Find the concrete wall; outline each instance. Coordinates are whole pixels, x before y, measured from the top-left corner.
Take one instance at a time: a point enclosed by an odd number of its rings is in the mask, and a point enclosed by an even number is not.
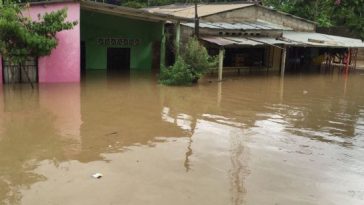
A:
[[[130,68],[136,70],[150,70],[152,66],[152,60],[153,50],[152,52],[153,43],[159,43],[162,37],[162,31],[163,23],[157,23],[131,19],[117,16],[81,10],[81,39],[85,42],[86,48],[86,69],[107,69],[107,47],[123,47],[131,49],[130,58]],[[119,38],[133,40],[139,40],[138,45],[127,46],[119,45],[101,45],[97,42],[99,38]]]
[[[244,8],[231,11],[204,17],[201,19],[211,22],[224,22],[235,23],[243,21],[252,21],[261,20],[281,25],[293,28],[294,30],[301,31],[315,31],[316,26],[312,23],[292,17],[292,16],[285,15],[272,10],[261,7],[255,6]]]
[[[30,9],[24,12],[24,16],[30,16],[34,19],[36,19],[38,14],[42,14],[64,8],[68,8],[68,14],[67,21],[78,21],[78,24],[71,30],[61,32],[56,35],[59,41],[57,48],[55,48],[50,56],[40,58],[38,63],[39,75],[39,83],[48,82],[80,82],[80,13],[80,7],[79,3],[59,3],[57,4],[49,4],[32,6]]]
[[[297,31],[315,31],[316,27],[315,24],[296,18],[294,18],[291,16],[285,15],[274,11],[259,7],[257,7],[257,19],[266,21],[285,26],[292,28]]]
[[[38,74],[40,83],[67,82],[80,82],[80,27],[78,23],[72,30],[70,30],[59,32],[56,36],[58,40],[58,45],[52,52],[50,56],[39,58],[38,65]],[[32,18],[34,20],[38,19],[38,14],[43,14],[47,12],[55,11],[64,8],[68,8],[68,14],[67,21],[79,21],[80,17],[80,7],[79,3],[49,3],[47,4],[37,5],[33,5],[28,9],[23,12],[23,16]],[[0,69],[1,83],[2,81],[2,67],[0,64]]]

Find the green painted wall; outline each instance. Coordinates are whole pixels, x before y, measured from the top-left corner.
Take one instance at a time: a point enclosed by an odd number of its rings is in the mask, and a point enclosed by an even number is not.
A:
[[[107,47],[127,47],[131,48],[131,55],[130,66],[132,70],[150,70],[152,65],[152,50],[153,42],[159,43],[161,41],[163,24],[161,23],[150,22],[132,19],[111,15],[81,10],[81,41],[84,41],[86,46],[86,69],[107,69]],[[98,38],[116,38],[139,39],[140,43],[135,46],[103,46],[98,43]]]

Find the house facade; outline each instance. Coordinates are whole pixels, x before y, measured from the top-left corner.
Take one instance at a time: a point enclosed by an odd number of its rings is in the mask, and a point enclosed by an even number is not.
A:
[[[220,69],[219,76],[221,76],[222,69],[226,70],[231,68],[238,69],[272,70],[280,71],[284,74],[286,67],[290,70],[301,68],[315,68],[325,62],[329,64],[337,60],[339,65],[345,62],[344,56],[350,53],[350,66],[355,67],[357,49],[364,47],[363,40],[323,34],[316,32],[316,23],[296,16],[285,13],[257,4],[238,2],[240,3],[224,3],[200,4],[196,7],[199,20],[199,38],[213,55],[220,55]],[[183,16],[191,19],[195,18],[195,6],[191,4],[175,4],[151,8],[145,9],[151,13],[168,14],[181,17]],[[193,35],[195,31],[195,23],[191,22],[187,22],[180,25],[171,25],[170,34],[181,35],[182,42],[185,42],[187,38]],[[338,59],[334,58],[338,54]]]
[[[77,21],[78,23],[73,29],[60,32],[56,36],[58,40],[58,46],[52,51],[51,55],[34,60],[29,65],[36,68],[32,72],[32,78],[35,82],[44,83],[73,82],[80,82],[82,74],[98,70],[102,70],[110,72],[117,72],[150,71],[154,68],[159,68],[160,60],[163,47],[162,44],[164,24],[168,20],[173,21],[174,17],[169,17],[169,15],[150,14],[144,11],[107,4],[90,1],[73,1],[64,0],[60,1],[51,1],[31,3],[29,8],[23,11],[23,15],[36,20],[38,15],[57,10],[67,8],[67,21]],[[9,70],[11,65],[2,58],[0,65],[0,83],[15,82],[27,82],[22,71],[18,69],[14,79],[10,79],[11,72]]]
[[[68,9],[67,21],[75,21],[79,23],[71,30],[63,31],[57,34],[59,43],[49,56],[34,59],[32,66],[33,70],[34,81],[41,83],[74,82],[79,82],[83,74],[97,70],[101,70],[113,73],[118,72],[126,73],[139,71],[148,72],[159,68],[161,64],[172,64],[178,50],[194,33],[195,7],[190,4],[178,4],[142,9],[135,9],[90,1],[81,1],[63,0],[31,3],[31,7],[24,11],[23,15],[36,19],[38,14],[42,14],[64,8]],[[220,55],[220,73],[231,68],[251,68],[273,70],[284,72],[285,67],[293,67],[311,62],[317,57],[332,53],[344,53],[350,51],[351,61],[354,62],[355,50],[364,46],[363,42],[359,39],[354,39],[316,33],[316,23],[257,4],[247,3],[224,3],[222,4],[199,4],[197,8],[199,20],[199,38],[213,55]],[[9,82],[9,65],[3,58],[0,62],[0,84]],[[22,74],[20,70],[16,82],[22,82]]]

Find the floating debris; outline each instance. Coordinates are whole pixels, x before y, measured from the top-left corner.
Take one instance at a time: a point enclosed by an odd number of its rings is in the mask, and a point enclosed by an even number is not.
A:
[[[100,173],[96,173],[92,175],[93,178],[98,179],[102,178],[103,176],[104,175]]]
[[[105,134],[105,136],[115,135],[119,133],[116,131],[113,132]]]

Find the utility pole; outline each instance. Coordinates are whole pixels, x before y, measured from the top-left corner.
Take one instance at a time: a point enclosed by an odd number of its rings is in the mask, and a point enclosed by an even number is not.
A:
[[[198,0],[194,0],[195,8],[195,23],[194,28],[195,26],[195,32],[194,34],[196,38],[199,38],[199,21],[198,12],[197,8]]]

